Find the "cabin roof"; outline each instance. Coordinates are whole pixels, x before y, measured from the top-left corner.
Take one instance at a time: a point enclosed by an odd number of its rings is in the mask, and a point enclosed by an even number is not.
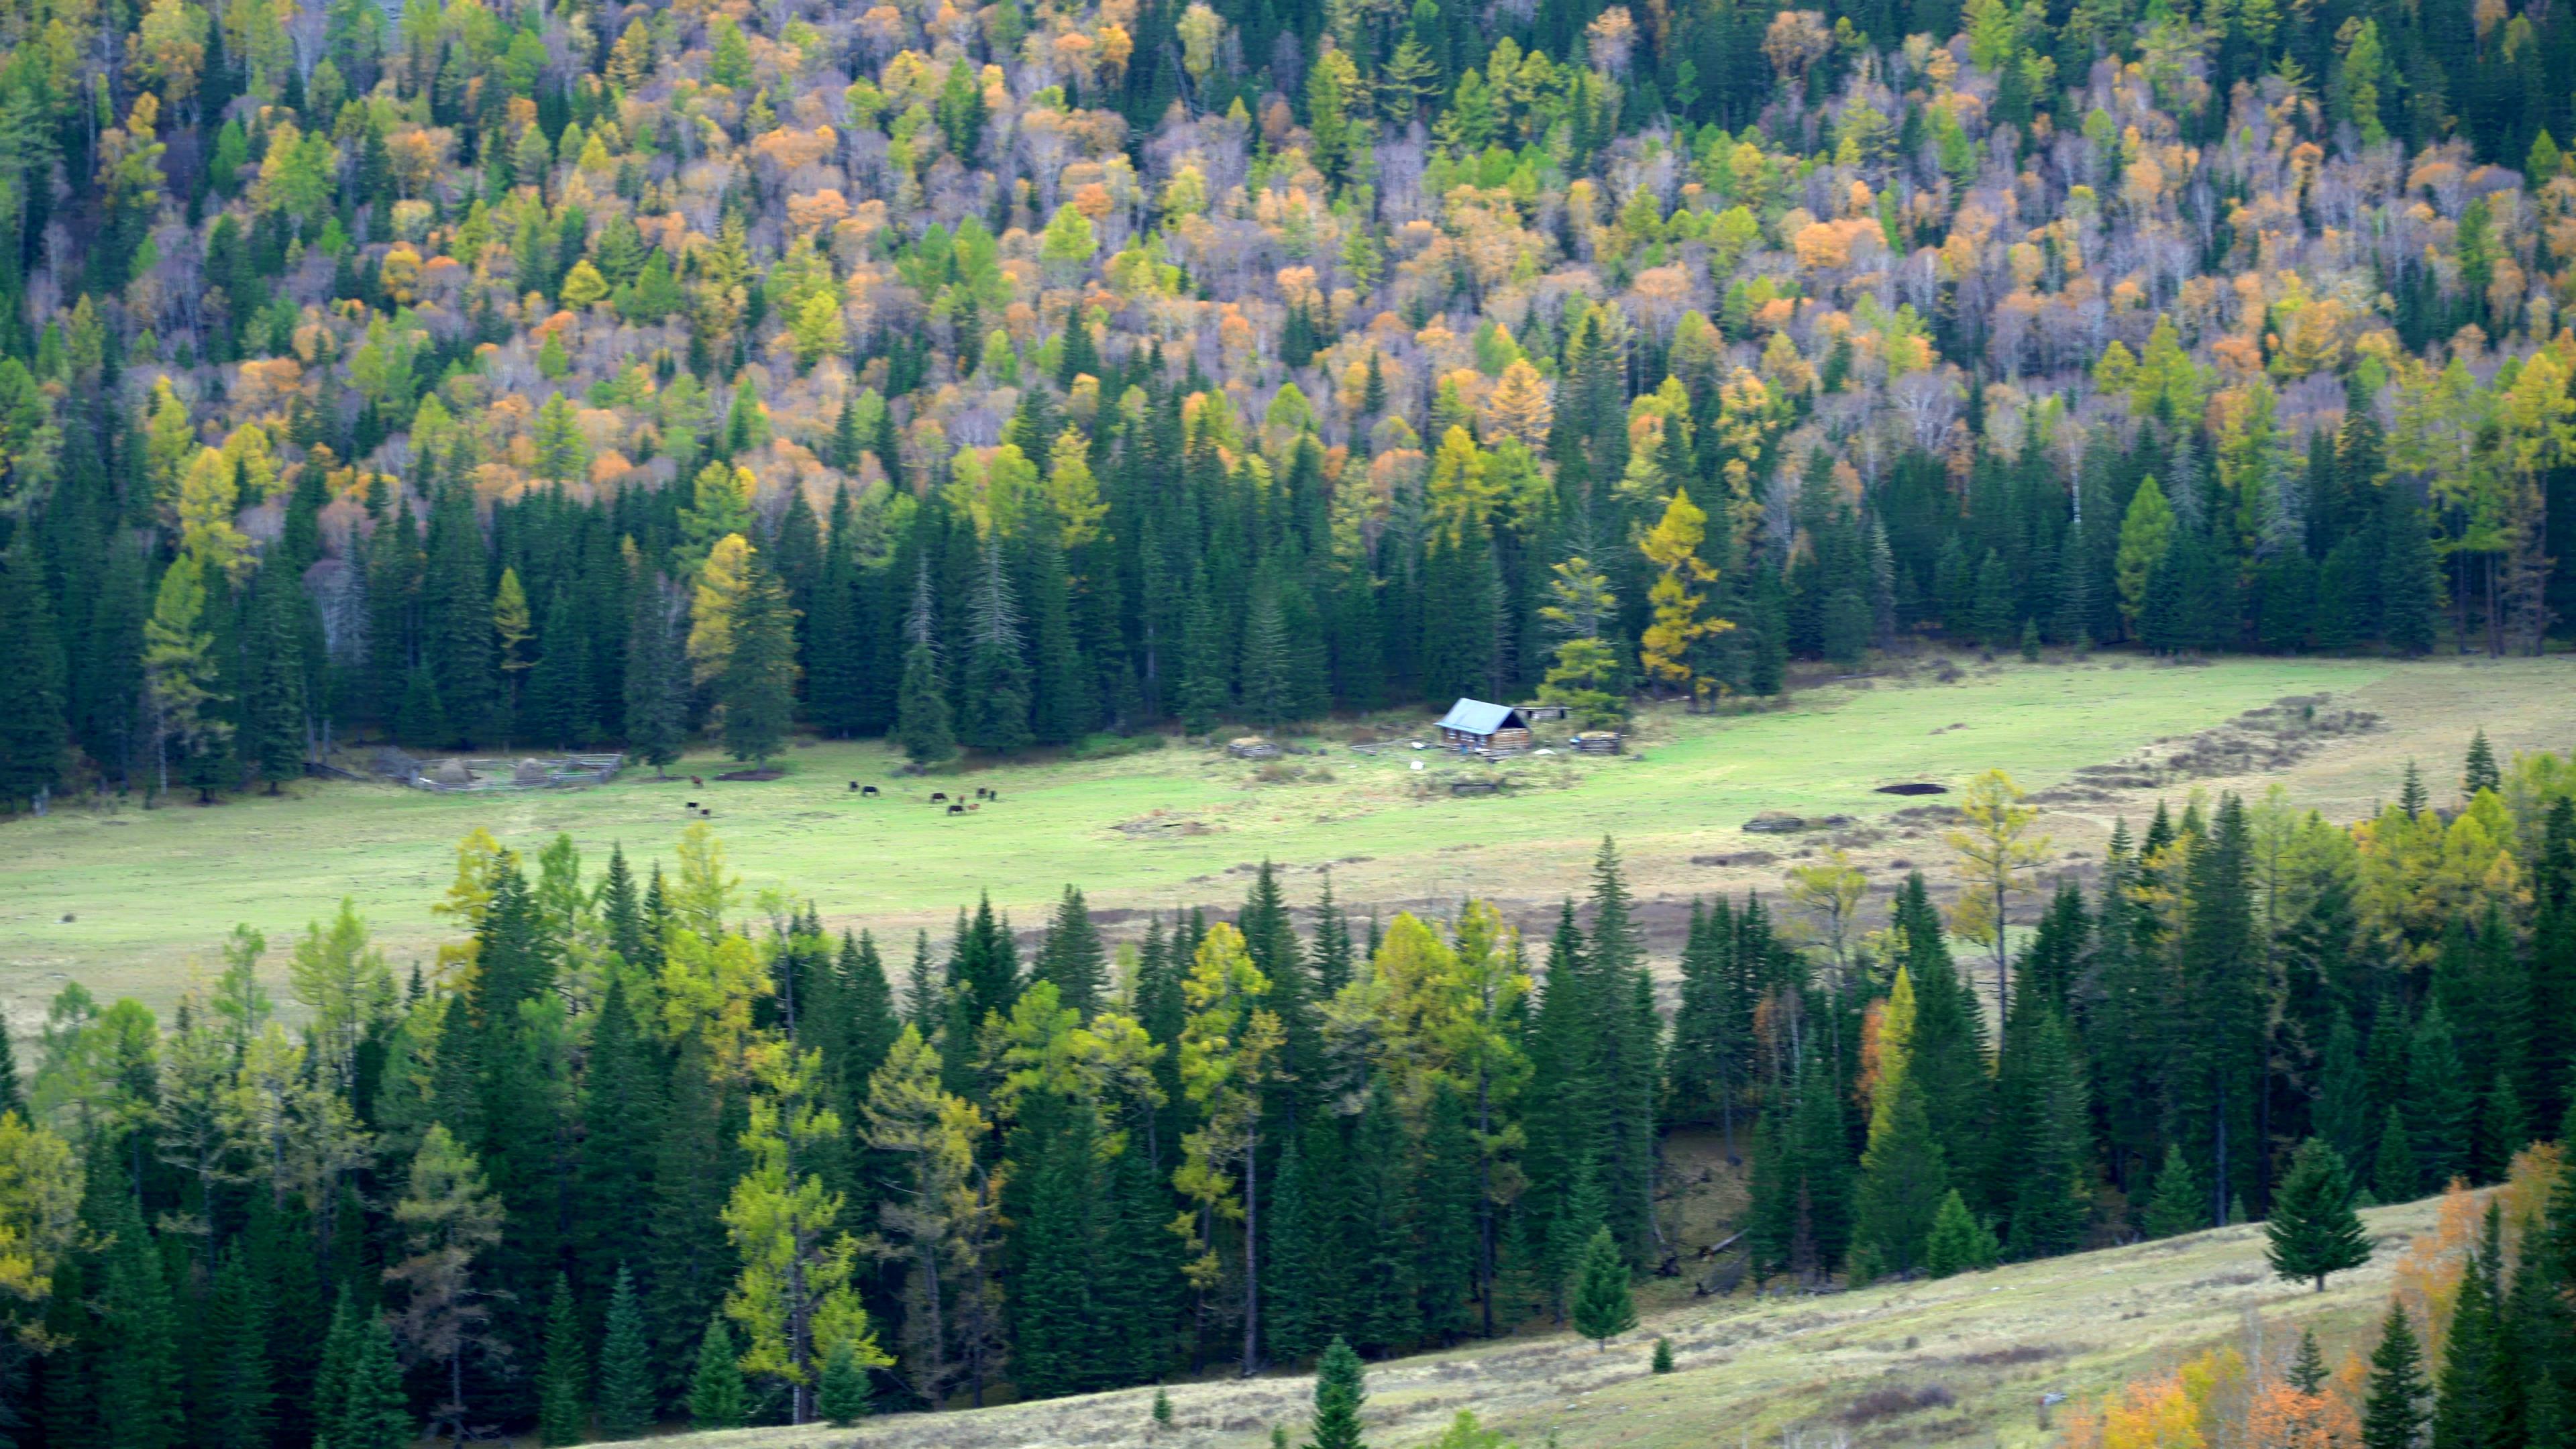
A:
[[[1440,723],[1440,728],[1481,736],[1490,736],[1508,728],[1526,728],[1526,722],[1515,707],[1461,697]]]

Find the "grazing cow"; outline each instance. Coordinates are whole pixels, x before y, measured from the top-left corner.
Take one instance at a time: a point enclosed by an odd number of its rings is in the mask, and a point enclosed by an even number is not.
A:
[[[685,802],[684,808],[688,810],[696,810],[700,808],[700,803],[696,801],[692,800]]]
[[[702,788],[704,783],[703,779],[693,774],[690,779],[693,786]]]
[[[964,804],[952,803],[947,806],[947,815],[956,816],[966,814],[967,808]]]
[[[943,803],[947,801],[949,796],[944,792],[933,792],[930,797],[931,803]]]
[[[966,808],[970,811],[980,810],[980,802],[969,804]]]
[[[1000,797],[998,790],[995,789],[988,792],[986,798],[997,803]]]
[[[705,808],[700,811],[702,818],[712,818],[712,808]]]
[[[879,793],[878,787],[871,785],[860,787],[863,797],[876,797]]]
[[[851,780],[848,784],[848,789],[853,792],[859,791],[860,787],[859,783]]]

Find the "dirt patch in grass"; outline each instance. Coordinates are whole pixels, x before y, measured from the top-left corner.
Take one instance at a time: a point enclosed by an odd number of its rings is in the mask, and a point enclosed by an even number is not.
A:
[[[1171,838],[1197,836],[1213,833],[1218,828],[1192,816],[1171,814],[1158,810],[1121,823],[1114,827],[1118,831],[1133,838]]]

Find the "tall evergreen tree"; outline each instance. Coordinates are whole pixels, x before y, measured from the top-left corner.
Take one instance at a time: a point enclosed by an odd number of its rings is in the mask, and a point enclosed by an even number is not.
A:
[[[2345,1166],[2332,1147],[2313,1137],[2299,1147],[2290,1172],[2278,1189],[2266,1224],[2269,1260],[2277,1273],[2286,1278],[2313,1278],[2320,1294],[2330,1273],[2359,1266],[2368,1261],[2372,1245],[2351,1205],[2352,1189]]]
[[[637,1438],[653,1421],[656,1396],[643,1304],[631,1271],[621,1264],[609,1301],[598,1365],[596,1410],[598,1430],[609,1439]]]

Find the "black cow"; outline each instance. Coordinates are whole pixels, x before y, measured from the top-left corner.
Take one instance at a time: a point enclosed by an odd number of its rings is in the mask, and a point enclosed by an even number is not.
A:
[[[944,792],[933,792],[930,796],[931,803],[943,803],[947,801],[949,796]]]
[[[876,797],[879,793],[878,787],[870,785],[859,787],[863,797]]]
[[[947,806],[947,814],[953,816],[963,815],[967,812],[967,808],[964,804],[952,803]]]

